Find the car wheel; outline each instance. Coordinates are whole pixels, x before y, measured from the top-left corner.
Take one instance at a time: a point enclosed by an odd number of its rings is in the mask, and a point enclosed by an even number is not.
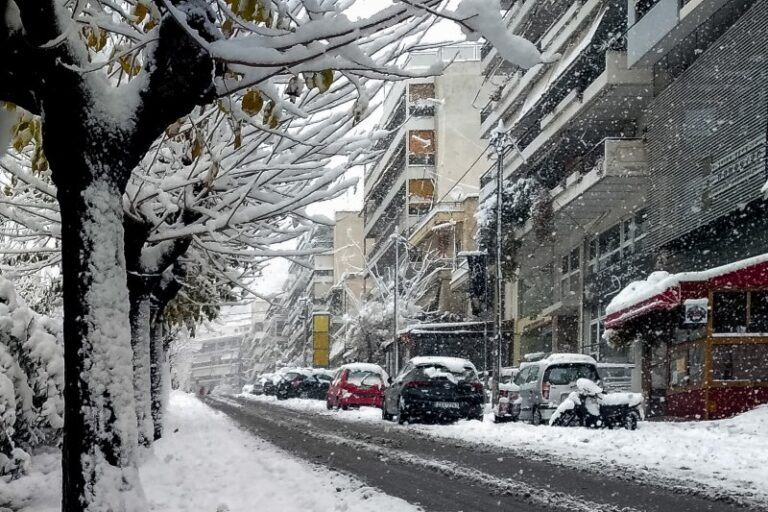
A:
[[[636,430],[638,423],[638,418],[636,412],[631,412],[625,417],[624,422],[624,428],[628,430]]]
[[[536,407],[532,412],[531,420],[531,424],[535,426],[538,426],[542,424],[542,418],[540,410]]]
[[[342,410],[347,411],[349,408],[350,407],[346,404],[342,404],[340,407]]]
[[[398,403],[398,423],[403,424],[409,421],[408,414],[406,411],[405,402],[401,396]]]

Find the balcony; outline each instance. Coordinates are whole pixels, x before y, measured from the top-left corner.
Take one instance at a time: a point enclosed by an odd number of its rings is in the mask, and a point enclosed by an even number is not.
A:
[[[575,236],[583,238],[585,230],[589,231],[597,223],[609,217],[612,211],[632,212],[644,202],[650,184],[645,145],[641,139],[605,139],[580,158],[563,181],[550,192],[555,218],[555,231],[559,234],[557,242],[567,247],[575,242],[571,239]],[[519,238],[523,238],[533,231],[531,221],[517,234]]]
[[[574,91],[566,96],[553,108],[551,112],[539,120],[541,131],[522,150],[522,155],[516,151],[510,151],[505,161],[504,176],[508,177],[514,175],[527,164],[538,160],[550,153],[557,145],[562,143],[560,136],[564,131],[578,127],[586,130],[604,130],[604,126],[619,119],[633,119],[640,115],[644,106],[651,99],[653,74],[648,69],[626,70],[626,55],[620,52],[607,52],[605,56],[606,62],[605,71],[601,74],[579,94]],[[481,179],[481,199],[492,193],[494,170]]]
[[[436,226],[447,223],[456,222],[463,222],[466,216],[464,202],[460,201],[458,202],[442,202],[433,207],[427,214],[418,217],[418,221],[408,230],[409,241],[412,245],[417,246],[428,237]]]
[[[647,67],[652,66],[659,61],[668,53],[730,1],[728,0],[659,0],[645,12],[630,8],[628,19],[631,25],[627,33],[627,39],[628,67]]]

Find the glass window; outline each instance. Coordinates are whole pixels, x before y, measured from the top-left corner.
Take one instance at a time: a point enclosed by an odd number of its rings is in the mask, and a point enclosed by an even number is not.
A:
[[[521,370],[514,379],[515,384],[520,385],[521,385],[527,382],[527,378],[532,368],[528,367]]]
[[[578,247],[571,251],[570,258],[570,268],[571,272],[575,272],[580,270],[580,252]]]
[[[746,332],[747,324],[747,293],[743,291],[739,292],[730,292],[718,292],[714,294],[713,317],[713,330],[717,333],[742,333]]]
[[[553,366],[547,369],[543,379],[553,385],[567,385],[581,378],[589,379],[596,382],[599,378],[594,366],[590,364],[569,364],[563,365]]]
[[[535,382],[538,380],[539,372],[539,367],[537,366],[532,366],[528,375],[527,382]]]
[[[768,382],[768,344],[737,344],[717,345],[713,346],[713,379],[721,381],[739,381]]]
[[[768,333],[768,291],[763,291],[759,292],[750,292],[750,306],[749,325],[748,332],[753,333]]]

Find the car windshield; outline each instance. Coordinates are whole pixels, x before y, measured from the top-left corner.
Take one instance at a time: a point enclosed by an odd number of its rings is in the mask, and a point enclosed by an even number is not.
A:
[[[598,381],[598,376],[595,367],[589,364],[585,364],[573,363],[554,366],[548,368],[543,379],[553,385],[567,385],[574,382],[580,378],[585,378],[594,381]]]
[[[330,382],[332,379],[332,377],[326,374],[316,374],[315,377],[316,379],[321,381]]]

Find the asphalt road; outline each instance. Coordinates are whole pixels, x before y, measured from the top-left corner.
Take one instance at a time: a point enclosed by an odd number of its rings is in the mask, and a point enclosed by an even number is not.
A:
[[[354,476],[369,485],[433,512],[507,511],[602,512],[683,512],[767,510],[733,503],[723,497],[703,495],[651,485],[626,474],[618,474],[610,468],[595,468],[591,471],[566,467],[553,462],[534,460],[520,453],[424,436],[387,422],[375,423],[345,422],[326,416],[292,410],[266,402],[207,399],[208,404],[230,416],[244,428],[301,458]]]

